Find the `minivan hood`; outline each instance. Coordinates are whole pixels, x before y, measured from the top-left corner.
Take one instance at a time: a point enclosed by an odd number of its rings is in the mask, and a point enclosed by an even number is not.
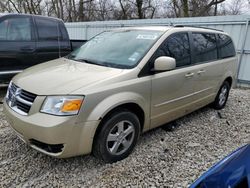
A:
[[[64,58],[54,60],[40,64],[27,69],[13,78],[13,82],[18,86],[23,89],[38,95],[60,95],[69,94],[74,91],[82,87],[86,87],[99,81],[110,79],[114,76],[122,72],[122,69],[118,69],[107,67],[89,64],[75,61]]]

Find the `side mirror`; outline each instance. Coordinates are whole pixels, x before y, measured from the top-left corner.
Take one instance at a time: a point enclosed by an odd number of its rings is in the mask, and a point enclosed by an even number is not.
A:
[[[162,57],[159,57],[155,60],[154,65],[154,70],[155,72],[166,71],[172,70],[176,68],[176,60],[173,58],[165,56],[160,56]]]

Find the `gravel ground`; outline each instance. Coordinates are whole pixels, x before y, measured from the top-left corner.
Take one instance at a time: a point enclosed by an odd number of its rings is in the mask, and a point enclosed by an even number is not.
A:
[[[2,105],[0,105],[0,187],[62,187],[126,187],[130,186],[135,187],[157,187],[161,186],[170,187],[186,187],[189,185],[213,164],[237,148],[249,142],[250,124],[250,90],[244,90],[236,89],[231,92],[229,100],[225,109],[220,111],[216,111],[208,107],[204,108],[178,120],[169,126],[176,126],[171,132],[165,127],[158,128],[146,133],[141,137],[137,146],[133,153],[125,160],[112,164],[105,164],[91,156],[92,155],[76,157],[68,159],[57,159],[46,156],[26,146],[13,132],[9,127],[4,115]]]

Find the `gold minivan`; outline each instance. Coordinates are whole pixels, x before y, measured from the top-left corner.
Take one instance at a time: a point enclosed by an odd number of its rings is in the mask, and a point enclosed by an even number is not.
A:
[[[91,153],[105,161],[111,163],[125,158],[131,153],[141,133],[164,124],[209,104],[212,104],[215,109],[222,109],[226,104],[230,89],[235,80],[237,65],[236,52],[231,38],[225,33],[221,31],[203,28],[178,26],[164,27],[134,27],[117,29],[104,32],[96,36],[66,57],[41,64],[30,68],[15,76],[9,85],[4,103],[5,111],[11,126],[19,137],[33,148],[48,155],[62,158]]]

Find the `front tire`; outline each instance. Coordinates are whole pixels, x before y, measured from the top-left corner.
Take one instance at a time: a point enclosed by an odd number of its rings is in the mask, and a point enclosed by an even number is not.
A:
[[[226,104],[229,94],[230,89],[230,85],[228,81],[224,81],[218,92],[216,97],[215,100],[212,105],[214,109],[219,110],[224,108]]]
[[[137,116],[131,112],[126,110],[120,110],[110,115],[102,122],[101,129],[97,134],[95,138],[93,149],[93,154],[97,157],[108,163],[112,163],[123,159],[127,157],[131,153],[135,146],[137,142],[138,138],[140,134],[140,124],[139,120]]]

